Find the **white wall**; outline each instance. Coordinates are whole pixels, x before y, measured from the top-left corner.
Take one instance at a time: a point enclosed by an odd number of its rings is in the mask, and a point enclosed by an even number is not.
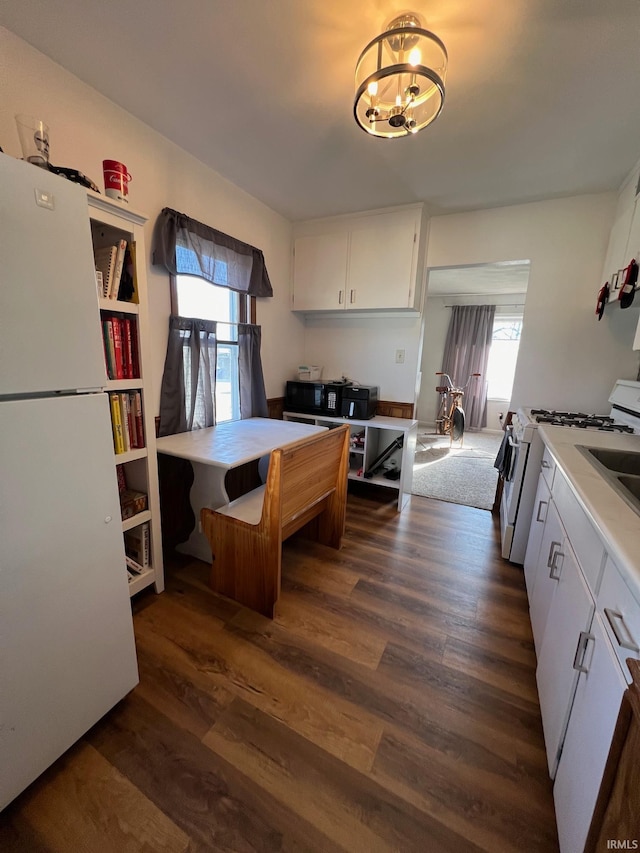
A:
[[[609,412],[608,396],[617,378],[635,379],[638,369],[638,354],[632,351],[633,334],[638,320],[638,310],[633,307],[624,311],[608,311],[599,323],[594,313],[616,198],[616,193],[604,193],[431,218],[426,264],[430,267],[472,265],[499,261],[529,259],[531,264],[520,350],[511,405],[511,409],[523,405],[553,407],[568,406],[588,411]]]
[[[150,264],[152,230],[156,217],[163,207],[174,208],[263,250],[274,291],[273,299],[258,299],[258,322],[263,326],[263,363],[268,397],[283,395],[285,380],[303,357],[304,323],[290,312],[291,226],[288,221],[211,170],[5,29],[0,27],[0,77],[3,92],[0,101],[0,146],[9,156],[22,157],[14,116],[17,112],[35,115],[50,124],[51,163],[79,169],[103,189],[102,159],[114,159],[125,163],[133,178],[129,188],[129,205],[150,217],[145,230],[154,357],[153,384],[157,411],[170,311],[168,275]]]
[[[343,375],[361,384],[379,386],[379,397],[383,400],[403,402],[413,402],[416,397],[416,373],[419,361],[421,319],[417,317],[330,318],[320,316],[307,318],[305,342],[305,361],[323,367],[323,379],[339,378]],[[403,364],[396,363],[396,349],[405,349],[405,360]]]

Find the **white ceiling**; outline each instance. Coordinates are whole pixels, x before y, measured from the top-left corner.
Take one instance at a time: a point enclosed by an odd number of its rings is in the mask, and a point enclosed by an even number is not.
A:
[[[2,0],[0,23],[233,182],[291,220],[425,201],[431,213],[452,212],[618,188],[640,155],[640,0],[416,0],[409,6],[444,42],[450,55],[444,110],[434,124],[415,136],[394,140],[374,139],[357,127],[352,115],[355,64],[361,50],[404,6],[389,0],[138,0]]]

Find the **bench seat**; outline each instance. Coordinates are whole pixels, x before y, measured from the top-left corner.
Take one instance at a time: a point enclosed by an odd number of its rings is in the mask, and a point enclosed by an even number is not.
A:
[[[350,429],[347,424],[319,433],[272,452],[265,485],[215,510],[204,508],[201,512],[201,523],[212,549],[211,587],[216,591],[272,618],[280,591],[282,542],[298,530],[309,539],[340,549],[345,528]]]

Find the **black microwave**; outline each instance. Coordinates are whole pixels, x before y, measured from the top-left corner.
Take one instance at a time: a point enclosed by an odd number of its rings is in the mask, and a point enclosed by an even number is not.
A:
[[[298,380],[294,381],[287,381],[285,393],[285,410],[309,414],[340,416],[341,410],[343,389],[349,386],[350,382],[343,380],[338,380],[325,382],[309,380]]]

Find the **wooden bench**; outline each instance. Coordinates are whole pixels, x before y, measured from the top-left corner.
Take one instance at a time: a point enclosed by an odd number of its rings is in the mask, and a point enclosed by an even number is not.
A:
[[[350,434],[349,426],[345,424],[275,450],[271,454],[268,472],[265,485],[215,510],[204,507],[201,511],[202,528],[211,546],[213,558],[211,576],[211,586],[213,590],[271,618],[280,593],[282,542],[298,530],[308,538],[337,549],[341,547],[345,524]]]

